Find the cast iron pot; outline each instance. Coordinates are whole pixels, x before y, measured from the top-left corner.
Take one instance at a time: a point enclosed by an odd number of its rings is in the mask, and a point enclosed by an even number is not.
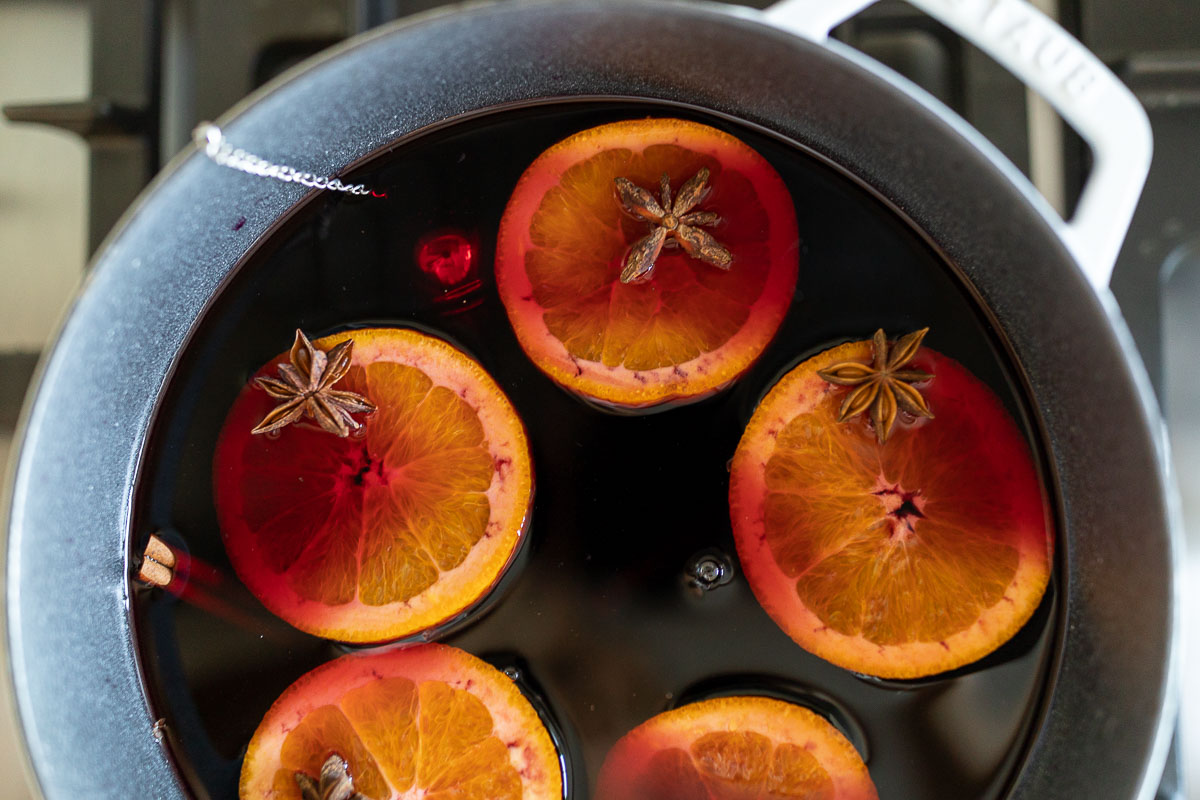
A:
[[[869,1],[793,0],[762,14],[732,7],[654,3],[490,5],[410,20],[348,43],[274,83],[220,121],[231,141],[263,155],[304,153],[304,169],[331,176],[419,129],[478,112],[549,98],[646,98],[696,107],[762,127],[844,171],[893,207],[954,265],[1003,333],[1037,408],[1060,508],[1061,615],[1042,716],[1012,783],[1010,798],[1146,799],[1155,791],[1174,720],[1175,528],[1161,419],[1129,337],[1105,284],[1149,164],[1148,125],[1136,104],[1094,56],[1018,0],[923,0],[917,3],[985,48],[1045,95],[1091,143],[1097,164],[1075,220],[1068,226],[988,143],[929,96],[870,60],[828,39],[829,29]],[[221,168],[192,148],[177,158],[111,234],[48,357],[24,415],[21,445],[13,466],[8,515],[8,640],[17,705],[37,783],[48,798],[184,797],[188,794],[153,728],[131,626],[131,501],[155,412],[180,354],[206,308],[247,255],[311,190]]]

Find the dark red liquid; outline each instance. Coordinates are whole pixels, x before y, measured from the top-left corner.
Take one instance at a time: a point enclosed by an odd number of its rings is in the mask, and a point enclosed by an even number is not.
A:
[[[381,155],[353,176],[387,198],[321,194],[303,208],[248,259],[205,316],[181,358],[156,420],[136,502],[135,538],[167,528],[191,558],[220,572],[202,588],[207,604],[157,591],[138,594],[134,611],[154,713],[167,719],[168,742],[186,780],[198,797],[234,798],[242,752],[267,707],[298,676],[338,654],[341,647],[300,633],[261,609],[231,575],[212,506],[211,461],[218,432],[233,399],[251,373],[289,344],[296,326],[313,336],[364,324],[416,326],[448,339],[476,357],[505,389],[529,429],[538,481],[529,545],[485,613],[461,621],[441,640],[518,671],[521,684],[551,722],[569,769],[571,797],[586,799],[606,751],[624,733],[665,708],[690,699],[741,692],[769,694],[800,702],[829,717],[860,749],[884,800],[1003,798],[1037,722],[1057,619],[1054,584],[1030,624],[992,656],[954,673],[914,682],[867,681],[806,653],[781,632],[759,607],[738,569],[729,525],[727,464],[757,401],[783,371],[834,342],[868,337],[878,327],[900,332],[931,326],[926,344],[960,361],[999,395],[1042,459],[1011,364],[986,316],[950,267],[911,228],[858,184],[796,148],[732,123],[677,108],[630,104],[552,104],[478,118],[418,137]],[[603,122],[649,115],[686,116],[731,131],[763,154],[780,173],[794,197],[802,242],[799,279],[788,317],[758,363],[734,387],[700,403],[651,415],[616,416],[591,407],[553,385],[521,352],[496,293],[491,264],[498,220],[518,175],[543,149],[571,133]],[[449,229],[472,243],[473,274],[452,287],[419,264],[420,242]]]

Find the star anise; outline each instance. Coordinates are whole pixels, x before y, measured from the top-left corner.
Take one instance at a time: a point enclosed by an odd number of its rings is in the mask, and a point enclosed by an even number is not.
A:
[[[934,416],[921,393],[911,384],[929,380],[933,375],[919,371],[902,369],[916,354],[929,329],[925,328],[900,338],[889,350],[886,335],[882,329],[876,331],[873,338],[874,358],[873,366],[857,362],[842,362],[817,372],[826,381],[837,385],[855,387],[848,393],[839,410],[838,421],[843,422],[869,409],[878,442],[885,443],[896,420],[898,410],[902,409],[912,415],[930,418]]]
[[[683,184],[672,205],[669,176],[664,173],[660,180],[661,203],[648,191],[622,177],[615,178],[620,201],[626,209],[635,215],[652,223],[655,227],[652,232],[635,243],[627,257],[620,276],[621,283],[632,284],[647,282],[652,278],[656,260],[665,244],[672,247],[677,242],[688,255],[724,270],[728,270],[732,263],[732,254],[699,226],[712,226],[721,220],[716,213],[708,211],[692,211],[707,195],[707,183],[710,173],[709,168],[702,168]]]
[[[362,794],[356,791],[351,777],[348,772],[348,764],[336,753],[329,756],[321,768],[319,782],[303,772],[294,772],[294,778],[300,789],[302,800],[367,800]]]
[[[255,383],[273,397],[284,401],[270,412],[251,432],[257,434],[278,430],[305,416],[314,419],[323,430],[344,437],[362,426],[350,414],[373,411],[377,408],[368,399],[356,393],[332,388],[350,369],[353,340],[348,339],[326,352],[315,349],[301,330],[297,329],[295,340],[290,352],[290,364],[280,364],[278,369],[281,380],[264,377],[255,378]]]

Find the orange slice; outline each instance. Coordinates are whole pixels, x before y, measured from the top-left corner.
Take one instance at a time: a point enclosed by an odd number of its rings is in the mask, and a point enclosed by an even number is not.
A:
[[[723,388],[747,370],[772,339],[792,299],[797,273],[798,239],[793,202],[781,178],[762,156],[735,137],[706,125],[677,119],[645,119],[607,124],[575,134],[542,153],[521,176],[500,223],[496,259],[497,287],[521,346],[537,366],[563,387],[603,404],[628,410],[698,400]],[[722,221],[706,230],[733,255],[727,272],[668,246],[662,250],[649,283],[625,285],[618,280],[628,251],[654,227],[624,210],[613,181],[622,177],[660,197],[660,176],[667,174],[674,193],[703,168],[710,170],[709,192],[696,208],[718,214]]]
[[[847,669],[880,677],[913,678],[956,668],[989,654],[1016,633],[1034,612],[1049,582],[1053,543],[1042,488],[1025,440],[993,392],[954,360],[924,347],[904,369],[934,374],[920,389],[936,418],[900,421],[882,446],[861,416],[840,424],[836,418],[847,389],[825,382],[816,372],[843,361],[872,362],[872,344],[865,340],[836,347],[802,363],[783,378],[757,407],[732,461],[730,500],[733,529],[741,564],[756,597],[778,625],[805,649]]]
[[[528,441],[522,423],[500,388],[478,363],[445,342],[413,330],[373,329],[330,335],[313,343],[321,351],[353,338],[352,367],[336,388],[366,395],[378,408],[356,435],[341,439],[310,424],[292,424],[275,434],[251,436],[250,431],[277,402],[249,383],[230,410],[217,446],[214,464],[215,501],[225,546],[238,577],[267,608],[296,627],[316,635],[348,642],[376,642],[398,638],[431,628],[470,608],[493,587],[512,559],[526,532],[532,497],[532,472]],[[274,375],[286,352],[262,368],[256,375]]]
[[[250,741],[242,768],[239,791],[240,800],[301,800],[295,776],[298,772],[317,779],[325,762],[334,754],[343,759],[356,790],[371,800],[422,798],[445,800],[562,800],[562,782],[557,752],[538,714],[510,679],[490,665],[456,648],[432,644],[392,652],[345,656],[303,675],[272,705]]]
[[[830,723],[808,710],[783,701],[760,697],[729,697],[698,702],[657,715],[620,739],[607,756],[598,779],[596,800],[877,800],[878,796],[866,767],[854,748]]]

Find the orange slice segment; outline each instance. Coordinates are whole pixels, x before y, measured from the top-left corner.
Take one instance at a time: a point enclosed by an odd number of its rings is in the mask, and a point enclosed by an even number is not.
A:
[[[677,119],[644,119],[607,124],[575,134],[542,153],[520,178],[501,220],[496,255],[496,284],[522,348],[542,370],[563,387],[603,404],[630,409],[698,400],[723,388],[750,367],[773,337],[792,299],[797,274],[798,240],[793,202],[781,178],[761,155],[733,136],[709,126]],[[727,272],[667,246],[660,253],[650,282],[628,286],[618,281],[627,252],[654,227],[624,210],[615,188],[615,178],[625,178],[660,198],[660,177],[666,173],[674,193],[703,168],[709,169],[709,192],[695,209],[719,214],[720,222],[704,229],[733,254],[733,264]]]
[[[899,423],[883,446],[861,417],[839,424],[838,411],[846,390],[823,381],[816,372],[841,361],[871,362],[871,342],[854,342],[828,350],[793,369],[769,392],[754,413],[733,458],[730,494],[731,516],[740,561],[756,597],[778,625],[805,649],[849,670],[889,678],[913,678],[953,669],[984,657],[1013,636],[1033,614],[1049,582],[1053,541],[1041,484],[1025,440],[993,392],[954,360],[924,347],[906,368],[935,375],[921,389],[936,418]]]
[[[793,704],[762,697],[726,697],[690,704],[653,717],[620,739],[607,756],[598,779],[596,800],[877,800],[877,794],[866,767],[852,745],[832,725],[814,713]]]
[[[215,501],[225,546],[238,576],[266,607],[301,630],[340,641],[373,642],[394,639],[436,626],[472,606],[492,588],[512,559],[526,531],[532,498],[532,468],[524,426],[500,388],[478,363],[445,342],[412,330],[372,329],[333,335],[313,343],[322,351],[353,337],[353,366],[337,387],[367,396],[379,409],[365,418],[361,434],[341,439],[310,424],[293,424],[272,435],[250,435],[250,431],[276,401],[250,383],[238,396],[222,430],[214,461]],[[282,354],[256,374],[272,376],[287,354]]]
[[[535,710],[504,674],[462,650],[436,644],[369,655],[348,655],[301,676],[271,707],[251,739],[242,768],[239,792],[241,800],[301,800],[295,776],[298,772],[317,778],[325,761],[335,754],[345,761],[355,789],[371,800],[390,798],[422,798],[446,800],[562,800],[562,782],[556,749]]]

